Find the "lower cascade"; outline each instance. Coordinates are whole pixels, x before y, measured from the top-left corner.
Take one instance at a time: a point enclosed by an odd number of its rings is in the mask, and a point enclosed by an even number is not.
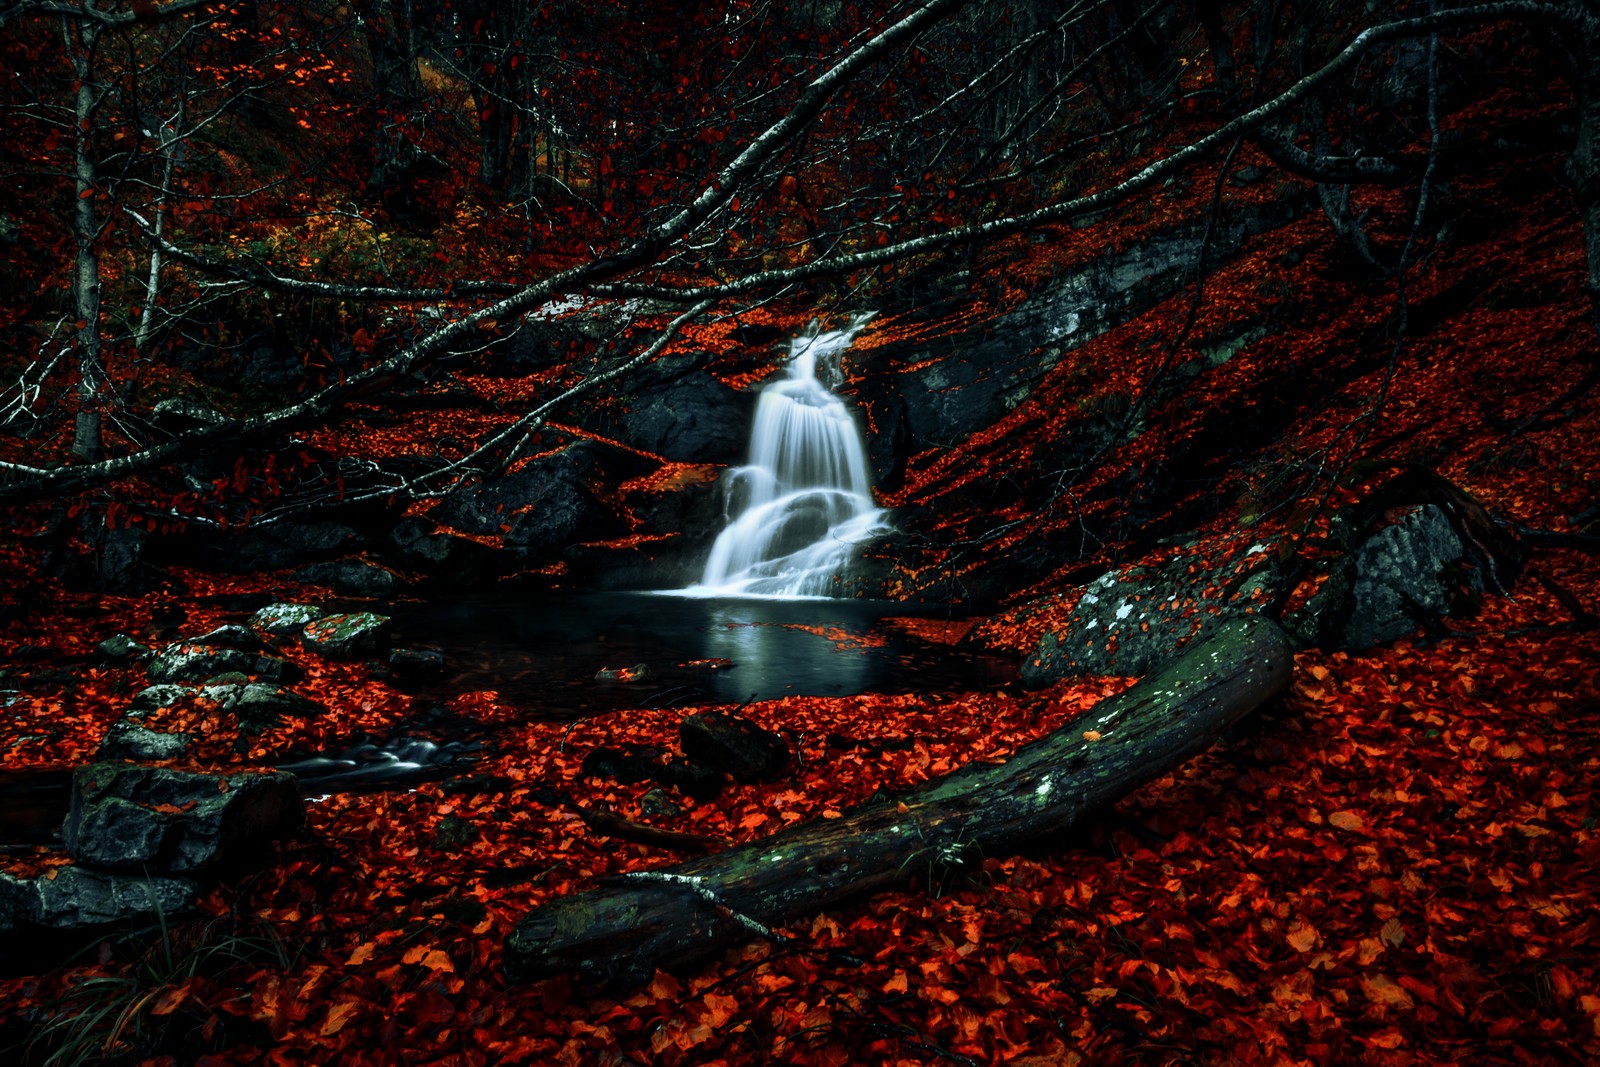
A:
[[[837,359],[867,320],[861,317],[842,330],[816,330],[792,341],[787,376],[766,386],[759,396],[748,465],[732,470],[727,496],[729,524],[716,539],[700,583],[684,591],[697,596],[821,597],[842,595],[857,546],[887,528],[883,512],[873,501],[862,435],[848,407],[819,380],[819,369],[835,371]]]

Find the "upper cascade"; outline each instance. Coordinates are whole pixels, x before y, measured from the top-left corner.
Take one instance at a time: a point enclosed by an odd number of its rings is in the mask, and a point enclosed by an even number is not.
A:
[[[862,434],[849,408],[825,386],[819,374],[837,375],[837,360],[869,318],[861,316],[840,330],[813,330],[791,341],[787,375],[765,387],[759,396],[748,465],[731,470],[727,493],[729,524],[716,538],[701,581],[683,592],[700,596],[797,598],[843,596],[857,546],[886,529],[885,512],[874,504]]]

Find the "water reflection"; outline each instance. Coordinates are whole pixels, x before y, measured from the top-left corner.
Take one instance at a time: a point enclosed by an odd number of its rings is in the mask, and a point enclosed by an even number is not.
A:
[[[1011,663],[943,648],[932,649],[901,637],[883,622],[885,616],[906,613],[905,605],[854,601],[699,600],[639,593],[553,595],[536,601],[503,597],[438,600],[396,611],[400,642],[443,648],[452,673],[437,689],[442,696],[468,689],[496,689],[504,699],[528,705],[535,713],[559,718],[611,708],[700,703],[733,703],[792,695],[842,696],[871,691],[904,692],[919,688],[982,688],[1005,681],[1015,673]],[[645,664],[649,674],[643,685],[597,682],[596,671]],[[711,669],[713,660],[732,661],[730,669]]]

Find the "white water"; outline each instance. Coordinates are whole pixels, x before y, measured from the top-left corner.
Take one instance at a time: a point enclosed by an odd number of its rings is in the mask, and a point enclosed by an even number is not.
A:
[[[884,512],[873,502],[862,436],[848,407],[822,384],[818,372],[836,370],[836,361],[866,320],[861,318],[845,329],[817,332],[793,340],[787,376],[765,387],[759,397],[748,465],[730,471],[729,524],[715,541],[701,582],[682,591],[688,595],[786,598],[839,596],[848,592],[844,582],[857,546],[885,529]]]

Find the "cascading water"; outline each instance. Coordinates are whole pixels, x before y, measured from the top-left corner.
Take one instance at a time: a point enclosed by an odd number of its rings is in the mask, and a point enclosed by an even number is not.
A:
[[[791,598],[837,596],[846,591],[843,586],[857,546],[885,528],[883,510],[874,505],[862,436],[847,406],[823,385],[818,371],[828,372],[865,322],[863,317],[842,330],[814,332],[793,341],[787,377],[767,385],[759,395],[748,466],[734,469],[728,495],[730,522],[715,541],[701,582],[684,591],[693,595]]]

